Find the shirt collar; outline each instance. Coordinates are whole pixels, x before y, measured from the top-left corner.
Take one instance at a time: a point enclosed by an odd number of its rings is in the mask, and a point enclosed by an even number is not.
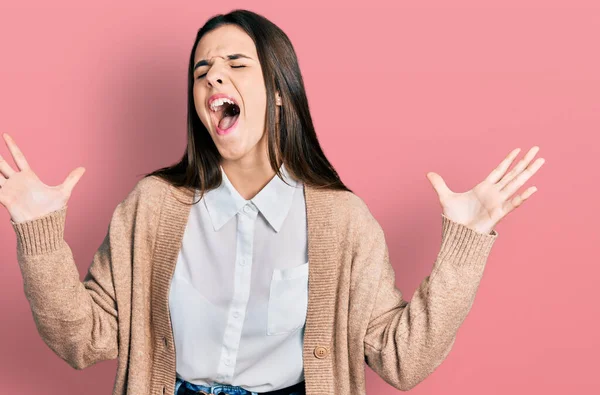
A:
[[[217,231],[239,212],[245,205],[251,202],[255,205],[275,231],[279,232],[283,223],[289,212],[292,204],[294,191],[300,183],[292,178],[283,164],[280,169],[283,177],[290,185],[286,185],[276,174],[270,181],[256,196],[249,200],[245,200],[233,186],[226,174],[221,165],[222,182],[220,186],[205,193],[203,200],[210,217],[214,230]]]

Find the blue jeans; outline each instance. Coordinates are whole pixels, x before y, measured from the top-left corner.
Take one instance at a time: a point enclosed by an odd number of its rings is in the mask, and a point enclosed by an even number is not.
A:
[[[209,394],[214,394],[218,395],[221,391],[228,395],[256,395],[259,393],[249,391],[241,387],[222,384],[210,387],[208,386],[193,384],[183,380],[177,376],[175,387],[175,395],[189,395],[196,394],[200,391],[203,391]],[[289,395],[305,395],[304,384],[301,388],[285,394]]]

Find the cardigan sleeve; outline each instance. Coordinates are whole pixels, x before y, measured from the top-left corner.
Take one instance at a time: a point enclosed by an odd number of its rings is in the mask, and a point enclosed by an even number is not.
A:
[[[64,231],[67,207],[29,221],[16,223],[10,219],[17,236],[17,258],[22,275],[25,295],[29,303],[38,332],[45,343],[60,357],[75,369],[82,369],[101,361],[118,358],[118,311],[115,287],[116,276],[115,265],[127,266],[132,239],[132,225],[139,194],[139,182],[129,196],[118,205],[111,218],[107,234],[95,254],[83,281],[80,281],[80,276],[69,245],[64,239]],[[115,257],[119,257],[119,262],[115,262]],[[122,267],[121,271],[129,269]]]
[[[374,218],[370,218],[370,235],[361,237],[355,258],[368,261],[367,268],[377,280],[373,282],[372,306],[364,340],[365,362],[384,380],[398,390],[408,391],[422,381],[436,369],[448,355],[455,341],[458,330],[472,306],[490,250],[498,234],[494,229],[487,235],[452,221],[442,214],[442,238],[441,247],[431,273],[420,284],[409,302],[403,299],[402,293],[395,285],[395,271],[389,261],[388,249],[382,229]]]

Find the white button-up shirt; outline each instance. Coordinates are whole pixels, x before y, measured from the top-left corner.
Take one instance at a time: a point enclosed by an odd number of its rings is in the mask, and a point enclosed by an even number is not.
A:
[[[177,376],[192,383],[204,385],[226,384],[240,386],[254,392],[265,392],[287,387],[304,380],[302,349],[308,299],[308,258],[306,213],[303,184],[291,178],[283,165],[281,171],[289,186],[276,176],[252,199],[246,200],[237,192],[221,167],[223,181],[219,187],[207,192],[199,203],[192,207],[169,291],[169,305],[175,343]],[[200,197],[197,189],[195,201]]]

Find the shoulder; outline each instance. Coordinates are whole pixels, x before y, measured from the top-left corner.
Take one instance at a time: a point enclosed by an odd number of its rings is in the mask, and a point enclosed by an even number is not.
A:
[[[159,177],[152,175],[153,176],[148,176],[141,179],[135,184],[134,191],[145,194],[152,193],[160,193],[171,185],[165,180]]]
[[[149,176],[138,180],[126,196],[117,206],[114,211],[111,220],[111,232],[120,232],[123,237],[130,238],[132,234],[137,233],[141,234],[150,233],[154,234],[159,222],[160,214],[166,192],[170,184],[154,176]]]
[[[340,229],[344,238],[349,237],[353,239],[366,233],[382,235],[383,231],[379,223],[372,213],[364,199],[359,196],[355,193],[350,191],[334,190],[336,191],[321,191],[329,197],[329,201],[332,207],[332,212],[338,223],[338,229]]]
[[[353,260],[356,259],[360,260],[367,257],[371,252],[386,249],[386,240],[384,230],[369,208],[365,200],[354,192],[346,191],[335,191],[332,201],[332,210],[333,216],[337,225],[338,239],[343,250],[350,254]]]
[[[347,191],[339,191],[339,199],[336,199],[337,206],[340,214],[344,214],[355,224],[361,224],[365,222],[377,222],[364,199],[353,192]]]
[[[136,198],[140,198],[142,195],[145,199],[154,195],[160,195],[168,188],[170,184],[166,181],[156,176],[147,176],[137,181],[136,183],[130,192],[128,197]]]
[[[352,215],[352,228],[356,237],[363,238],[366,234],[370,237],[376,236],[379,237],[384,237],[382,227],[369,208],[367,204],[362,198],[352,192],[348,198],[349,211]]]
[[[342,214],[347,213],[347,215],[353,215],[362,212],[368,211],[368,208],[362,198],[361,198],[353,192],[345,190],[318,189],[311,187],[305,187],[310,194],[315,196],[314,200],[323,203],[325,202],[334,207],[335,214]]]
[[[120,209],[131,213],[135,212],[139,214],[140,211],[148,211],[154,213],[156,213],[161,205],[164,197],[164,193],[168,190],[170,184],[166,181],[155,176],[149,176],[138,180],[126,196],[118,205]]]

